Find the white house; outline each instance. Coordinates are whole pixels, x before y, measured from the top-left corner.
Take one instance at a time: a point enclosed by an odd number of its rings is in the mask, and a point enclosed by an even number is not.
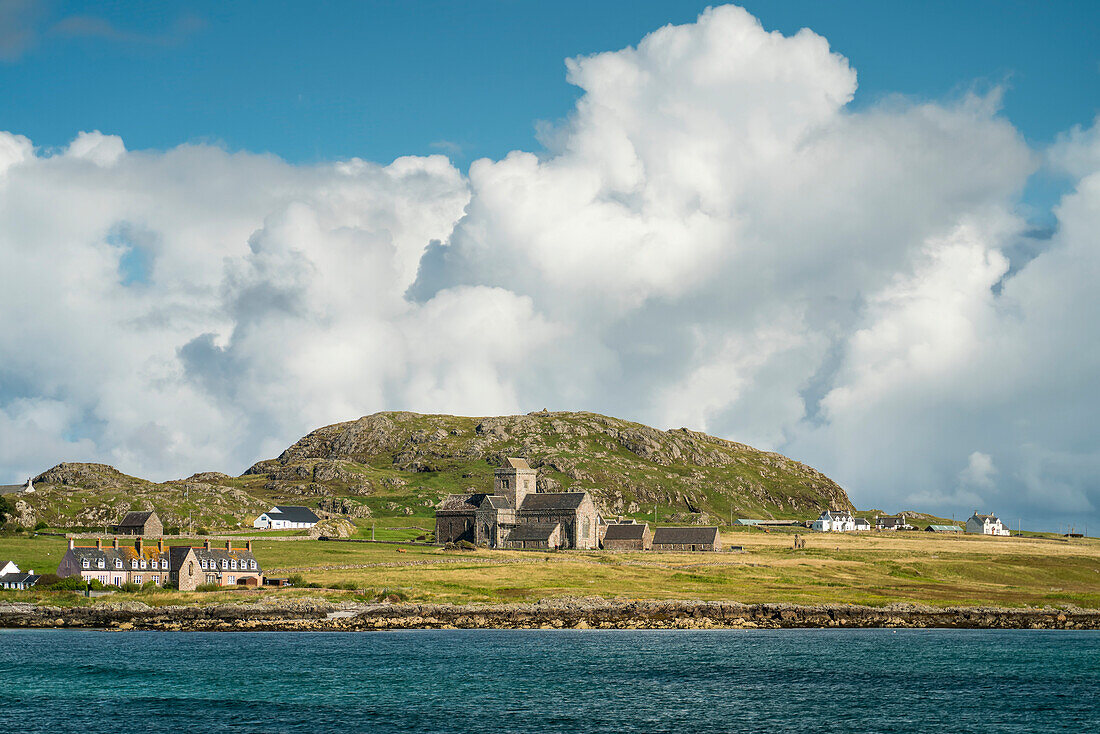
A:
[[[870,531],[872,527],[869,521],[866,518],[858,517],[854,519],[853,529],[859,531]]]
[[[290,529],[307,529],[313,527],[320,519],[314,512],[304,506],[276,506],[261,515],[253,522],[253,527],[259,529],[277,530]]]
[[[1005,528],[1000,520],[995,516],[991,514],[986,515],[980,514],[976,512],[966,521],[966,532],[968,533],[998,536],[1010,536],[1009,530]]]
[[[851,512],[844,510],[829,509],[822,512],[820,516],[812,525],[812,530],[823,532],[850,532],[856,529],[855,524],[855,520]]]
[[[0,575],[3,575],[11,573],[20,573],[20,569],[18,567],[13,561],[9,561],[0,565]]]

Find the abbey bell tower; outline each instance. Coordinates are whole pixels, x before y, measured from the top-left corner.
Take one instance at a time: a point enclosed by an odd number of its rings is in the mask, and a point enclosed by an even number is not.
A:
[[[512,507],[518,509],[527,495],[536,492],[536,470],[532,469],[526,460],[521,458],[507,458],[502,466],[495,470],[494,495],[507,497]]]

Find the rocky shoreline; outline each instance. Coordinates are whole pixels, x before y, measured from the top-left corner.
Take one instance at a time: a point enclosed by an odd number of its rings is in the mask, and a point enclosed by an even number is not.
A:
[[[442,604],[328,602],[317,598],[240,604],[151,607],[139,602],[102,603],[71,608],[25,603],[0,603],[0,628],[70,628],[132,630],[243,631],[354,631],[404,629],[726,629],[847,628],[1059,629],[1100,630],[1100,610],[1089,609],[956,607],[944,608],[909,605],[878,607],[843,605],[742,604],[737,602],[671,601],[611,601],[600,599],[566,599],[527,604],[454,605]]]

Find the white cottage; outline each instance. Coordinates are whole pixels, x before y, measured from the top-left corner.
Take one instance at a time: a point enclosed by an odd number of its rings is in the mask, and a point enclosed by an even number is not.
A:
[[[997,536],[1009,536],[1010,532],[997,517],[991,514],[980,514],[976,512],[966,521],[966,533],[979,534]]]
[[[261,515],[253,522],[253,528],[272,530],[297,529],[307,529],[313,527],[320,519],[314,512],[304,506],[276,506]]]
[[[831,509],[823,511],[819,517],[812,525],[813,530],[821,532],[850,532],[856,530],[855,520],[851,512],[844,510]]]

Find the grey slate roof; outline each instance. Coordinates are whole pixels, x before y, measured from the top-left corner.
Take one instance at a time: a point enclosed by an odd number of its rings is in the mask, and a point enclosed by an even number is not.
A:
[[[33,586],[40,579],[40,575],[23,572],[18,573],[11,573],[0,575],[0,586],[7,584],[13,585],[18,584],[22,584],[26,586]]]
[[[104,560],[103,570],[132,570],[132,560],[140,559],[134,548],[129,546],[121,546],[117,549],[107,546],[100,549],[94,547],[76,546],[69,551],[80,563],[85,559],[89,560],[89,568],[93,570],[99,569],[98,560]],[[155,559],[159,561],[169,561],[169,552],[157,553],[155,544],[146,544],[143,549],[142,556],[148,561]],[[115,564],[119,559],[122,563],[121,569]],[[150,567],[144,570],[152,570]],[[160,568],[155,570],[164,570]]]
[[[303,522],[316,523],[321,520],[313,511],[306,507],[302,506],[275,506],[277,513],[270,512],[264,513],[271,517],[276,514],[281,516],[273,519],[280,519],[291,522]]]
[[[531,468],[526,460],[522,458],[510,457],[505,459],[505,467],[509,467],[515,469],[529,469]]]
[[[526,523],[518,525],[510,530],[504,541],[548,541],[553,533],[555,529],[559,527],[559,523]]]
[[[116,527],[122,528],[127,527],[143,527],[147,521],[155,512],[150,511],[146,512],[128,512]]]
[[[603,540],[642,540],[646,529],[647,525],[643,524],[613,524],[608,526]]]
[[[653,545],[668,544],[694,544],[698,545],[715,543],[718,539],[719,527],[659,527],[654,530]]]
[[[206,560],[207,565],[213,563],[216,570],[221,571],[221,560],[229,561],[238,560],[238,569],[227,567],[229,571],[237,571],[246,570],[258,573],[262,570],[257,560],[255,569],[251,569],[251,562],[256,560],[253,554],[245,549],[238,549],[228,550],[224,548],[215,548],[207,549],[203,547],[179,546],[173,546],[169,549],[171,556],[171,567],[172,571],[178,571],[189,550],[193,550],[197,560],[201,563]]]
[[[493,509],[512,509],[512,504],[509,499],[506,497],[494,495],[488,495],[485,499]]]
[[[520,508],[521,511],[542,511],[565,510],[575,510],[582,504],[587,494],[586,492],[563,492],[561,493],[535,493],[526,495]]]
[[[474,511],[480,507],[482,502],[489,496],[483,493],[474,493],[472,494],[455,494],[449,495],[443,500],[438,509],[442,511]]]

